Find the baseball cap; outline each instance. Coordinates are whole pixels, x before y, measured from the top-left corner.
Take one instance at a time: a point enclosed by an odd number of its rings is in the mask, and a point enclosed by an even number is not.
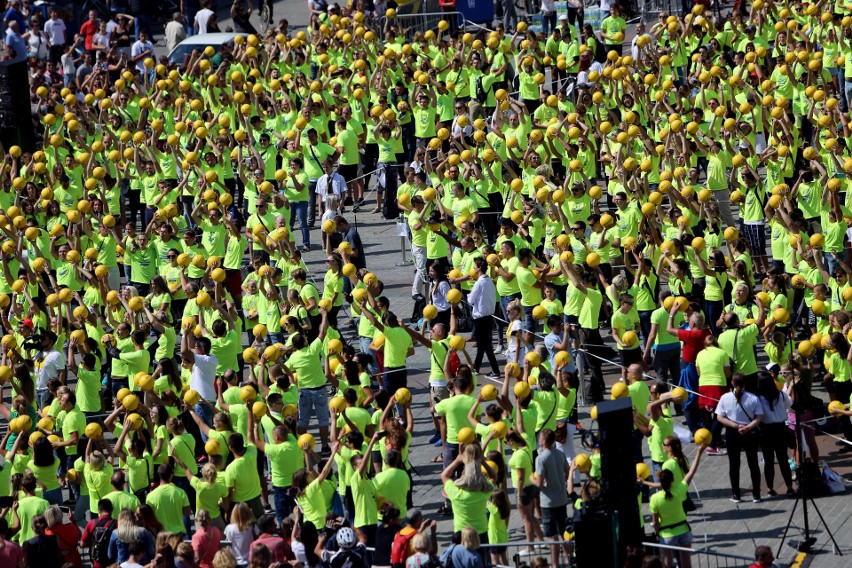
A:
[[[20,324],[23,325],[31,330],[34,329],[34,324],[32,320],[28,318],[21,320]]]
[[[567,14],[563,14],[559,16],[559,20],[562,21],[567,21],[568,19],[568,18]]]

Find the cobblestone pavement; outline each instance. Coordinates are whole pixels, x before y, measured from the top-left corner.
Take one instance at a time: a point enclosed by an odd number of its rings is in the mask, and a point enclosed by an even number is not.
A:
[[[774,489],[780,494],[776,498],[767,498],[767,487],[763,487],[763,502],[754,504],[748,501],[738,504],[729,502],[728,459],[724,456],[705,456],[690,493],[700,508],[688,518],[696,539],[693,548],[707,546],[717,551],[749,557],[758,543],[772,546],[779,561],[792,561],[795,551],[787,543],[780,552],[778,546],[796,499],[784,496],[784,481],[777,475]],[[441,464],[432,461],[441,451],[427,442],[434,430],[428,407],[428,378],[429,353],[423,346],[416,346],[414,355],[408,361],[410,389],[414,396],[415,429],[410,460],[413,467],[414,503],[422,508],[427,515],[438,520],[440,543],[447,543],[452,532],[451,518],[436,514],[442,503],[440,484]],[[414,272],[411,265],[397,266],[402,260],[395,222],[382,219],[379,214],[358,213],[356,217],[350,212],[343,216],[356,223],[364,245],[368,267],[385,282],[385,295],[390,298],[392,311],[407,321],[413,308],[410,290]],[[813,499],[844,552],[852,555],[852,520],[852,502],[846,495]],[[818,539],[815,549],[818,553],[812,566],[820,567],[849,566],[847,558],[832,556],[830,540],[809,502],[810,527]],[[852,454],[839,453],[834,439],[820,435],[821,456],[837,471],[852,481]],[[320,280],[325,255],[316,250],[304,255],[314,278]],[[787,540],[802,541],[803,527],[802,505],[798,505]],[[510,520],[510,540],[524,541],[520,518],[515,510]],[[607,386],[618,379],[618,368],[605,364]],[[581,424],[586,428],[595,428],[586,407],[580,407]],[[747,467],[742,463],[743,497],[750,496]],[[344,331],[349,324],[348,315],[340,318],[340,329]],[[650,523],[650,514],[646,504],[643,509],[646,523]],[[684,449],[691,460],[695,446]],[[488,380],[480,376],[480,385]],[[685,425],[681,417],[675,423]],[[510,549],[509,559],[516,551]],[[579,449],[578,437],[574,442]]]
[[[728,458],[723,456],[705,456],[690,493],[700,508],[688,518],[695,537],[693,548],[709,547],[717,551],[743,556],[751,556],[757,543],[772,546],[780,565],[790,562],[796,553],[787,543],[781,551],[778,547],[795,499],[781,496],[754,504],[747,501],[736,505],[729,501]],[[425,348],[418,346],[409,361],[409,386],[414,396],[413,408],[415,428],[410,457],[413,473],[414,502],[430,517],[438,520],[440,544],[447,544],[452,530],[451,518],[436,514],[442,503],[440,480],[441,464],[431,462],[441,451],[427,443],[434,431],[427,400],[427,373],[423,372],[429,366],[429,355]],[[395,223],[381,218],[378,214],[360,213],[353,215],[350,211],[344,215],[357,226],[364,244],[368,267],[379,275],[385,284],[385,295],[391,299],[391,309],[401,317],[409,318],[413,307],[410,290],[414,272],[411,265],[397,266],[402,259]],[[815,498],[815,502],[845,555],[852,556],[852,500],[846,496]],[[829,537],[809,503],[810,526],[817,539],[812,566],[820,568],[850,565],[846,557],[833,556]],[[833,439],[820,435],[821,456],[839,473],[852,481],[852,454],[840,454]],[[275,19],[286,18],[297,30],[307,24],[308,16],[304,1],[280,0],[275,3]],[[325,255],[321,251],[315,250],[303,255],[315,279],[321,281]],[[802,541],[803,527],[802,505],[798,505],[787,540]],[[524,541],[520,518],[515,510],[510,520],[510,540]],[[581,422],[585,428],[593,428],[587,407],[580,407]],[[617,368],[605,365],[607,385],[611,385],[617,378]],[[715,559],[695,558],[695,565],[716,565]],[[777,474],[775,491],[784,494],[783,482]],[[340,317],[342,330],[348,326],[348,317]],[[230,25],[230,19],[220,18],[222,29]],[[646,504],[643,509],[647,524],[651,520]],[[740,479],[749,480],[744,463]],[[718,565],[745,566],[750,563],[743,562]],[[688,457],[692,457],[694,448],[685,448]],[[745,481],[742,495],[750,495]],[[518,549],[509,549],[509,559],[516,553]]]

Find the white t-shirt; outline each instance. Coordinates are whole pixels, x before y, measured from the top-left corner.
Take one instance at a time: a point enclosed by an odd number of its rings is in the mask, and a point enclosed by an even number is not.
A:
[[[240,532],[236,524],[230,524],[226,526],[224,533],[225,538],[231,542],[231,548],[238,565],[248,565],[251,546],[255,539],[254,526],[249,526],[246,531]]]
[[[740,425],[747,425],[758,416],[762,416],[764,413],[760,400],[757,396],[748,392],[743,392],[739,404],[736,398],[735,393],[729,392],[722,395],[715,410],[715,414],[726,418]]]
[[[198,392],[203,399],[210,401],[216,400],[216,394],[214,386],[218,362],[216,357],[212,355],[203,355],[195,354],[195,362],[192,368],[191,374],[190,387]]]
[[[120,564],[120,568],[144,568],[144,566],[135,562],[126,561]]]
[[[35,361],[35,369],[37,373],[37,389],[47,389],[47,383],[49,379],[57,378],[60,371],[66,369],[66,360],[59,351],[53,350],[44,355],[44,357],[37,357]]]
[[[198,28],[198,33],[201,34],[207,33],[207,25],[210,18],[214,13],[213,11],[207,8],[205,8],[198,11],[195,16],[195,22]]]
[[[63,20],[59,19],[55,20],[49,19],[44,25],[44,31],[49,37],[51,45],[64,45],[66,42],[66,26]]]
[[[134,43],[131,48],[131,56],[135,57],[147,51],[151,51],[152,56],[153,58],[153,45],[150,41],[148,42],[142,42],[141,40]],[[146,70],[144,63],[145,58],[141,58],[136,64],[137,69],[141,72],[145,74]]]

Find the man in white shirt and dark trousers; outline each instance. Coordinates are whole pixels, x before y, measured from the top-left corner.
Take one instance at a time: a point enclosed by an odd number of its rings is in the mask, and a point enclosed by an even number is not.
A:
[[[210,354],[211,348],[210,338],[204,337],[195,337],[193,333],[183,333],[181,343],[181,358],[192,366],[190,382],[190,388],[197,391],[203,401],[216,402],[217,396],[214,386],[218,361],[216,357]],[[204,404],[201,401],[194,405],[194,410],[207,426],[213,426],[213,411],[210,405]],[[201,435],[202,441],[206,442],[207,437],[202,430]]]
[[[50,18],[44,23],[44,31],[48,38],[50,43],[49,54],[49,60],[55,64],[59,62],[60,58],[64,52],[67,39],[66,33],[67,28],[64,22],[58,15],[58,11],[55,8],[50,10]]]
[[[327,158],[323,163],[324,175],[317,180],[315,192],[317,196],[316,201],[318,208],[317,217],[322,218],[325,208],[325,203],[327,195],[335,195],[341,205],[340,209],[342,213],[346,210],[342,206],[347,190],[347,186],[344,177],[334,171],[334,162]]]
[[[487,262],[483,257],[474,259],[472,269],[475,275],[475,282],[468,296],[468,300],[472,307],[472,314],[473,324],[472,339],[476,341],[476,352],[474,362],[474,368],[478,374],[482,363],[483,356],[487,356],[492,372],[490,378],[499,378],[499,368],[493,346],[493,316],[496,304],[496,288],[493,281],[486,274],[488,269]]]

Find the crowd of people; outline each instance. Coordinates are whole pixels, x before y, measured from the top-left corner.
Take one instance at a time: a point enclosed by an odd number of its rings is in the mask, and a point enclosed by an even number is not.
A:
[[[82,566],[81,550],[95,567],[379,566],[476,568],[508,562],[509,522],[518,514],[527,541],[561,541],[532,564],[553,567],[572,562],[571,519],[601,502],[600,436],[579,426],[578,397],[587,405],[630,397],[638,497],[661,544],[690,547],[688,484],[706,456],[728,456],[732,502],[741,503],[740,464],[745,453],[753,502],[796,490],[796,472],[819,460],[815,420],[830,412],[846,440],[852,440],[849,254],[849,119],[852,16],[806,3],[757,1],[721,20],[701,6],[639,25],[631,42],[617,4],[599,30],[565,18],[538,36],[521,21],[514,30],[402,29],[393,12],[311,3],[311,24],[305,32],[238,36],[232,45],[195,52],[180,66],[135,47],[96,73],[33,77],[31,88],[42,140],[35,151],[5,148],[0,193],[2,239],[0,413],[6,430],[0,450],[0,565]],[[381,274],[369,271],[361,236],[345,215],[354,211],[403,220],[411,246],[415,311],[408,324],[386,294]],[[438,513],[452,516],[453,535],[439,535],[413,498],[410,456],[415,423],[412,406],[429,407],[445,502]],[[408,367],[417,345],[429,354],[428,392],[411,396]],[[672,554],[629,555],[629,566],[674,565]],[[83,44],[87,64],[104,58],[95,34]],[[326,258],[324,273],[304,263],[320,253]],[[689,432],[674,427],[681,413]]]

